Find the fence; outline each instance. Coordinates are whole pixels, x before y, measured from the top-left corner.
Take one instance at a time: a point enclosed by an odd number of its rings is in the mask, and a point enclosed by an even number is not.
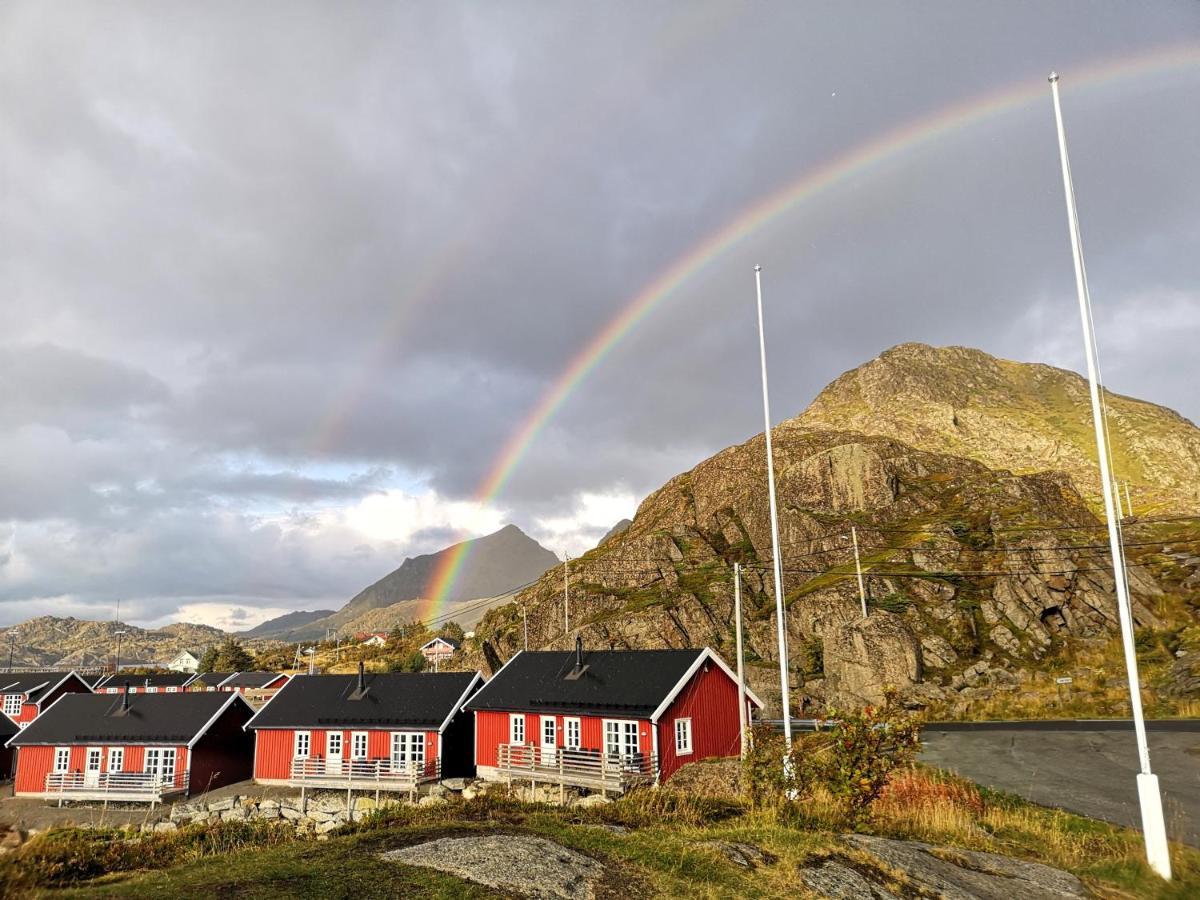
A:
[[[594,750],[555,748],[527,745],[499,744],[497,771],[511,779],[516,778],[589,788],[620,793],[637,784],[654,783],[658,774],[658,763],[656,754],[624,754]]]
[[[394,761],[390,759],[362,760],[341,760],[317,757],[292,759],[289,782],[302,787],[402,791],[412,791],[420,784],[437,781],[441,776],[441,762],[437,758],[417,763]]]
[[[166,778],[155,773],[117,772],[51,772],[46,775],[45,794],[47,799],[71,800],[92,800],[159,803],[168,795],[186,791],[190,775],[189,771],[182,771]]]

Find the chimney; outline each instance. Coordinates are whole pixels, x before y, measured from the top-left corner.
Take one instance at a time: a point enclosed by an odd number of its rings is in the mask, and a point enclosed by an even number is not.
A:
[[[576,645],[575,649],[576,657],[575,666],[576,670],[581,670],[583,666],[583,656],[582,639],[580,635],[576,635]]]
[[[124,689],[122,695],[122,703],[121,707],[123,711],[127,711],[129,707],[129,683],[127,680],[124,684]]]
[[[365,689],[364,661],[359,661],[358,668],[358,682],[357,689],[359,693],[362,693]]]

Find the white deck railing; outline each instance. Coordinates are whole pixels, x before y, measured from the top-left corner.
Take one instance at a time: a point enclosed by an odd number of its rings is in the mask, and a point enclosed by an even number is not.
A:
[[[604,791],[622,792],[635,785],[653,783],[659,773],[655,754],[640,754],[628,755],[591,750],[575,750],[559,748],[545,748],[535,745],[515,745],[506,743],[498,745],[497,768],[500,773],[508,777],[598,789]]]
[[[168,778],[150,773],[122,772],[51,772],[46,775],[45,794],[47,799],[95,800],[133,802],[160,802],[168,795],[184,792],[189,781],[189,772],[181,771]]]
[[[293,758],[290,771],[290,783],[299,786],[327,788],[405,791],[414,790],[418,785],[439,780],[441,776],[440,761],[435,758],[418,765],[403,763],[393,764],[390,759],[367,760],[330,760],[326,757]]]

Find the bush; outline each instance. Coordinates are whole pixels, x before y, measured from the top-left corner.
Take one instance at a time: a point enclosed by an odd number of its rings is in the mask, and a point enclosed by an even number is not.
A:
[[[756,806],[775,806],[819,800],[840,810],[840,815],[849,825],[859,822],[869,806],[879,795],[893,772],[911,763],[918,747],[919,723],[893,711],[889,706],[882,708],[867,707],[863,710],[834,714],[825,730],[795,737],[790,755],[785,753],[782,736],[764,727],[755,730],[753,747],[745,762],[744,779],[749,800]],[[784,774],[790,768],[790,781]]]

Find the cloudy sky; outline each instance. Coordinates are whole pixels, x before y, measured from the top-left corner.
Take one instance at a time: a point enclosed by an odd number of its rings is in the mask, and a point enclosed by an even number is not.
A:
[[[0,4],[0,625],[43,613],[109,619],[119,597],[127,620],[248,626],[287,609],[337,606],[406,557],[514,522],[555,551],[580,552],[668,477],[761,429],[751,266],[765,266],[774,417],[793,416],[834,376],[905,340],[971,345],[1014,358],[1080,366],[1072,277],[1046,72],[1059,69],[1102,351],[1110,385],[1200,418],[1194,359],[1200,328],[1200,4],[1181,2],[668,3],[5,3]],[[540,431],[496,497],[479,494],[512,437],[585,347],[667,270],[786,186],[881,139],[1025,86],[1028,100],[952,128],[927,129],[758,226],[703,261],[597,364]]]

